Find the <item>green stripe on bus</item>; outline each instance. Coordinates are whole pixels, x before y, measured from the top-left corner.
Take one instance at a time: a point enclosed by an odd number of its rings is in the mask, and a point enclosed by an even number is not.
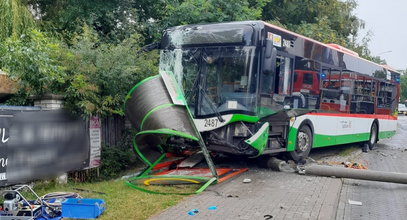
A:
[[[313,134],[313,148],[316,148],[336,145],[353,143],[365,141],[368,141],[370,137],[370,133],[368,132],[366,133],[349,134],[343,135],[329,135]],[[297,131],[299,129],[291,128],[288,136],[287,151],[294,151],[295,147]],[[379,139],[393,137],[391,136],[395,135],[396,131],[381,131],[383,132],[379,132]]]
[[[370,136],[370,133],[358,133],[356,134],[351,134],[332,136],[328,135],[324,135],[314,134],[313,141],[313,148],[323,147],[328,146],[336,145],[353,143],[358,142],[365,141],[369,140]]]
[[[256,116],[253,116],[241,114],[233,114],[230,120],[227,124],[233,123],[234,122],[241,121],[253,123],[257,122],[260,118]]]

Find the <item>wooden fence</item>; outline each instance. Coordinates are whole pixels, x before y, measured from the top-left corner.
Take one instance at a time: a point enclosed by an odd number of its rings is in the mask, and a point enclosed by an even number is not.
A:
[[[102,145],[107,145],[111,147],[113,146],[117,146],[120,142],[123,136],[123,134],[125,127],[125,118],[124,116],[116,115],[112,115],[112,116],[105,118],[101,120],[102,124],[102,130],[101,128],[102,136]]]

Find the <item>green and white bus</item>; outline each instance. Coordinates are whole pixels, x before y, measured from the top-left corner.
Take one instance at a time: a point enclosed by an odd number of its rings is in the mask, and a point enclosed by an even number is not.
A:
[[[172,72],[183,92],[196,126],[210,151],[223,154],[253,157],[288,152],[295,161],[308,156],[312,148],[316,148],[351,143],[365,143],[371,147],[380,139],[390,137],[395,134],[397,126],[397,106],[399,98],[399,90],[400,74],[392,68],[371,62],[360,57],[354,52],[335,44],[325,44],[262,21],[246,21],[242,22],[190,25],[174,27],[165,31],[160,44],[160,71]]]

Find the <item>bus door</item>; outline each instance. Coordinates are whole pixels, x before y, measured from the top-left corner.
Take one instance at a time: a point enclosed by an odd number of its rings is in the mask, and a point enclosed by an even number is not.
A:
[[[290,108],[298,108],[299,102],[298,100],[293,100],[292,97],[293,74],[294,64],[294,57],[284,53],[279,52],[277,56],[276,65],[276,72],[274,84],[274,94],[273,99],[277,102],[282,104],[285,106],[290,106]]]

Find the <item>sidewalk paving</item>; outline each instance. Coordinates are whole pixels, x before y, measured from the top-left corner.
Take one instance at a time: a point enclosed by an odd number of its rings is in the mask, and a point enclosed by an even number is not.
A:
[[[269,170],[256,168],[248,171],[231,180],[210,187],[201,194],[189,197],[180,203],[151,218],[153,220],[166,219],[220,219],[224,220],[233,219],[327,219],[335,219],[337,207],[342,184],[340,179],[324,177],[305,176],[293,173],[276,172]],[[196,209],[200,212],[193,216],[188,215],[188,211]],[[244,178],[248,178],[253,181],[249,183],[243,183]],[[207,210],[211,206],[217,206],[217,210]]]

